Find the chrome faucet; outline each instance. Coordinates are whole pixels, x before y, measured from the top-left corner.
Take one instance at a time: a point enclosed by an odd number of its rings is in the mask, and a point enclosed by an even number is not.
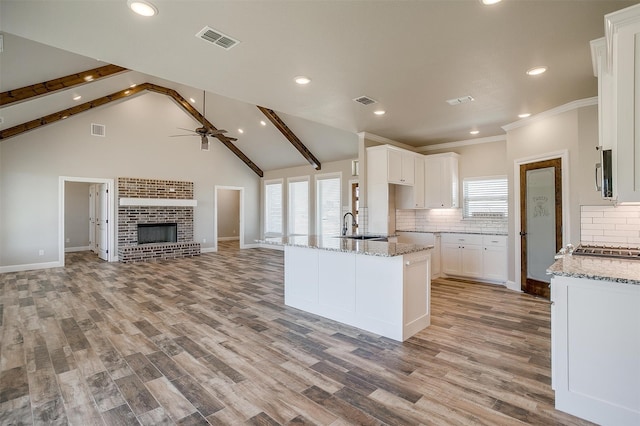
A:
[[[354,215],[350,212],[348,212],[344,214],[343,218],[343,222],[342,235],[345,236],[347,232],[348,228],[346,220],[347,215],[351,215],[352,219],[352,227],[355,227],[357,224]]]

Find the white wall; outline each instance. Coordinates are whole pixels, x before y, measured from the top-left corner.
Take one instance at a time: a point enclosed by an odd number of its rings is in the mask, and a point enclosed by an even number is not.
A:
[[[73,248],[88,247],[90,238],[89,227],[89,183],[77,182],[65,182],[65,191],[65,248]]]
[[[199,137],[172,138],[168,136],[181,133],[176,127],[192,128],[197,124],[168,97],[153,93],[145,93],[133,98],[91,110],[68,119],[0,142],[0,266],[18,265],[58,261],[58,186],[59,176],[102,178],[130,177],[192,181],[198,205],[194,211],[194,240],[200,242],[206,238],[203,248],[214,247],[213,201],[215,185],[245,187],[245,242],[251,245],[259,236],[259,208],[260,178],[216,139],[212,139],[210,152],[201,151]],[[90,136],[90,123],[106,124],[106,138]],[[44,256],[38,256],[38,249],[44,249]],[[251,159],[258,164],[260,159]]]
[[[283,219],[283,228],[286,234],[287,226],[286,216],[287,206],[287,178],[309,176],[310,218],[310,233],[314,235],[316,227],[316,218],[315,214],[316,202],[316,186],[314,178],[317,175],[333,173],[341,173],[341,203],[343,212],[350,210],[349,198],[350,194],[349,180],[359,180],[361,177],[352,176],[351,169],[352,159],[329,162],[323,162],[321,170],[317,171],[310,165],[267,171],[264,174],[264,180],[283,179],[283,203],[285,215]],[[261,211],[264,211],[264,201],[262,198],[261,203]],[[264,235],[263,229],[265,224],[261,222],[261,234]],[[360,176],[362,176],[362,170],[360,170]],[[362,184],[360,179],[360,186]]]
[[[233,238],[239,238],[240,194],[240,190],[218,189],[217,200],[218,213],[217,217],[218,223],[218,238],[228,239]]]

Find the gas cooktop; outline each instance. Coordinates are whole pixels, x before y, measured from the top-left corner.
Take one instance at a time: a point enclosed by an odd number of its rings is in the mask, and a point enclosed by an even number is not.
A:
[[[589,256],[630,259],[640,259],[640,249],[636,248],[620,247],[614,247],[590,245],[582,245],[582,244],[574,249],[573,254],[576,255]]]

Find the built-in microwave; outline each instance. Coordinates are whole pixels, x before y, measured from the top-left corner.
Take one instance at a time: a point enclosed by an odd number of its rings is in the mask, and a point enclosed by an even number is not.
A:
[[[612,149],[606,149],[598,148],[600,155],[600,163],[596,163],[596,189],[601,192],[603,198],[610,199],[614,197],[613,187],[614,183],[613,178],[613,174]],[[599,176],[598,169],[602,169]]]

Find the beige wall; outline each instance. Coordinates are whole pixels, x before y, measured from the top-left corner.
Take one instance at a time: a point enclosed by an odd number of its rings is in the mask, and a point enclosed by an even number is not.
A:
[[[75,182],[66,182],[65,187],[65,248],[80,248],[89,246],[89,183]]]
[[[217,218],[218,224],[218,238],[228,238],[239,237],[240,196],[240,190],[218,189],[217,198],[217,205],[218,211]]]
[[[195,122],[167,97],[153,93],[145,93],[125,101],[88,111],[60,122],[0,142],[0,233],[0,266],[58,261],[58,194],[59,176],[114,179],[118,177],[132,177],[192,181],[198,205],[194,210],[194,241],[201,242],[205,238],[204,250],[214,245],[213,201],[215,185],[244,187],[244,204],[245,243],[252,244],[259,236],[259,206],[260,178],[223,145],[214,139],[208,152],[200,150],[200,140],[195,137],[174,138],[168,137],[179,132],[177,127],[192,128]],[[90,123],[106,124],[106,138],[89,136]],[[38,256],[38,249],[45,249],[45,256]]]

